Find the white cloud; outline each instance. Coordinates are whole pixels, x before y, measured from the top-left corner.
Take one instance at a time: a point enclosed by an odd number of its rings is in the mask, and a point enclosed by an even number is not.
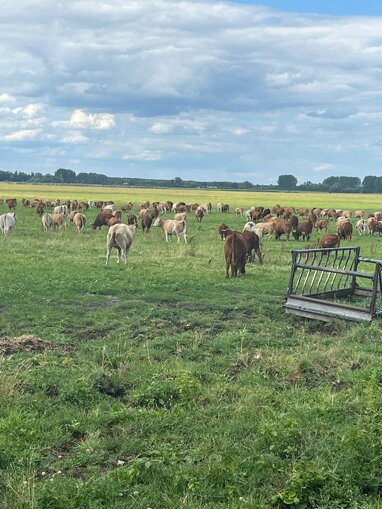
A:
[[[3,136],[3,140],[8,141],[22,141],[35,139],[41,132],[40,130],[20,130]]]
[[[73,134],[68,134],[68,135],[62,138],[62,142],[72,144],[85,143],[90,139],[80,133],[71,133]]]
[[[12,103],[16,102],[16,99],[12,96],[7,93],[3,93],[1,94],[0,95],[0,104],[7,103]]]
[[[323,163],[319,165],[318,165],[313,168],[313,171],[318,172],[320,172],[331,171],[335,169],[335,165],[328,163]]]
[[[70,120],[70,125],[72,128],[85,129],[103,130],[107,130],[111,129],[115,127],[115,119],[113,114],[106,113],[94,114],[88,114],[80,109],[76,109],[72,114]]]
[[[12,109],[12,113],[13,113],[17,115],[23,115],[27,117],[32,117],[38,114],[44,108],[43,104],[39,103],[32,103],[23,107],[19,107]]]
[[[147,150],[139,153],[130,153],[124,154],[122,158],[123,160],[144,161],[159,161],[161,158],[161,154],[158,150],[157,152]]]

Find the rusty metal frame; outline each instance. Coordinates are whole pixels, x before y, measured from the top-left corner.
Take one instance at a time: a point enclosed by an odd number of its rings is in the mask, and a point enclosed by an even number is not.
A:
[[[363,322],[369,322],[375,317],[382,314],[382,260],[360,257],[360,247],[346,247],[345,248],[305,249],[292,251],[292,265],[290,278],[284,306],[287,312],[295,315],[327,321],[337,318]],[[354,305],[348,302],[356,298],[365,305]],[[368,270],[364,271],[358,270],[360,264],[365,264]]]

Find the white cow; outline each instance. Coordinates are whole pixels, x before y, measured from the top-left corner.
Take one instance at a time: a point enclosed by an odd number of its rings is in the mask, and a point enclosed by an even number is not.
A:
[[[117,223],[109,228],[107,235],[107,245],[106,264],[107,266],[110,256],[111,250],[114,246],[118,251],[118,264],[123,260],[126,266],[128,258],[129,251],[132,245],[135,236],[136,230],[136,225],[127,225],[123,223]]]
[[[154,226],[162,228],[165,234],[166,242],[169,240],[169,236],[176,235],[179,243],[180,241],[180,237],[182,234],[186,244],[187,240],[186,233],[187,229],[186,222],[183,220],[177,221],[179,220],[164,220],[158,217],[153,224]]]
[[[0,216],[0,232],[5,235],[8,235],[15,226],[16,224],[16,214],[13,212],[9,212]]]
[[[48,213],[44,213],[41,218],[44,232],[48,232],[49,229],[53,227],[53,222],[52,215]]]
[[[55,207],[54,208],[53,213],[56,214],[64,214],[62,215],[67,216],[68,212],[68,206],[66,205],[59,205]]]

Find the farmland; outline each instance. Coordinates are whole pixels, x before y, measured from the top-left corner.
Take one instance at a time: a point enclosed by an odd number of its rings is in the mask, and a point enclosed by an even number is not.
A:
[[[187,221],[189,244],[165,243],[162,231],[153,227],[146,237],[138,230],[127,267],[117,265],[114,254],[105,268],[106,228],[92,233],[90,226],[97,210],[85,211],[88,221],[83,235],[78,235],[70,224],[67,231],[43,232],[35,210],[18,205],[16,230],[8,238],[0,237],[0,506],[6,508],[135,508],[139,509],[218,508],[382,508],[382,366],[381,323],[378,319],[368,325],[336,321],[329,324],[286,316],[282,307],[290,272],[290,250],[305,246],[302,241],[263,241],[264,265],[248,265],[245,277],[225,279],[224,247],[215,229],[224,221],[232,228],[241,229],[245,221],[232,213],[235,206],[247,208],[254,204],[362,209],[368,212],[382,209],[379,196],[205,191],[0,185],[0,198],[106,199],[137,204],[146,199],[212,203],[215,210],[198,225],[192,213]],[[355,231],[352,245],[360,245],[362,255],[382,259],[382,237],[360,237]],[[230,214],[216,212],[216,202],[230,203]],[[0,215],[8,210],[2,205]]]

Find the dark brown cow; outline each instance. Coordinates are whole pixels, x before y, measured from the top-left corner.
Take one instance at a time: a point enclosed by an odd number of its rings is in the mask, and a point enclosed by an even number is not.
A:
[[[148,234],[151,227],[153,218],[150,212],[146,212],[141,219],[141,223],[143,232],[144,233]]]
[[[338,227],[337,231],[340,239],[347,240],[351,240],[352,238],[352,234],[353,228],[351,223],[349,222],[345,222],[341,224]]]
[[[337,235],[328,233],[323,236],[319,242],[319,247],[322,248],[336,248],[340,247],[340,237]]]
[[[237,277],[245,273],[245,269],[247,250],[247,246],[243,234],[234,231],[227,235],[224,245],[224,253],[226,261],[226,277],[229,278],[229,269],[231,268],[231,277]]]
[[[310,221],[306,221],[308,222],[301,222],[298,224],[296,229],[294,233],[295,240],[298,241],[300,237],[302,235],[304,242],[306,237],[306,240],[309,242],[313,227],[313,223]]]
[[[99,213],[96,217],[93,224],[92,225],[92,230],[96,230],[97,228],[101,229],[102,226],[108,226],[108,221],[113,217],[112,215],[112,211],[110,210],[104,210]]]
[[[195,215],[197,222],[201,223],[202,220],[204,216],[204,213],[202,209],[198,207],[195,212]]]
[[[10,199],[6,199],[6,203],[8,206],[9,210],[15,210],[17,205],[17,200],[16,198],[12,198]]]
[[[136,226],[138,225],[137,216],[132,214],[128,216],[127,220],[127,224],[130,225],[136,225]]]
[[[101,209],[102,209],[103,205],[104,202],[102,201],[95,201],[94,205],[95,205],[96,208]]]
[[[44,213],[44,205],[41,203],[37,205],[35,209],[36,213],[39,217],[43,217],[42,216]]]
[[[218,228],[218,232],[222,240],[226,238],[227,234],[226,232],[231,232],[229,226],[224,223],[222,223]]]
[[[229,204],[222,204],[221,207],[221,212],[226,213],[230,212],[229,211]]]
[[[260,241],[258,235],[254,231],[250,230],[245,230],[242,234],[245,240],[247,248],[247,256],[249,259],[250,263],[254,263],[255,253],[258,257],[261,265],[263,262],[262,255],[260,249]]]

